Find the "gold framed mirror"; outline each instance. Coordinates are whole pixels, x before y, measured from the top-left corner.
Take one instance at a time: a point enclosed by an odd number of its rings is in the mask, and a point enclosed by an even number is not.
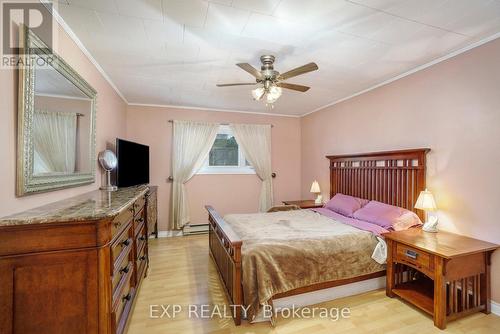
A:
[[[95,153],[96,137],[95,129],[97,92],[70,66],[27,27],[20,26],[20,45],[23,49],[22,56],[24,65],[19,68],[17,164],[17,180],[16,195],[20,196],[89,184],[95,182],[96,157]]]

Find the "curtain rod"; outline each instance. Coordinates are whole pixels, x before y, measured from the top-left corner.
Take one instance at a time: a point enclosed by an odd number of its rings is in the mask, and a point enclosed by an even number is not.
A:
[[[227,126],[231,124],[229,123],[218,123],[221,125],[226,125]],[[168,120],[168,122],[172,123],[175,121],[173,120]],[[271,123],[271,127],[274,127],[273,123],[272,125]]]

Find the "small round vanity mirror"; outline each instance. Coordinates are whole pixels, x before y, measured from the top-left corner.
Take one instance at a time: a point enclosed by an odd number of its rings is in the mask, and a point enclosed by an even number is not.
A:
[[[113,185],[111,185],[111,171],[115,169],[117,166],[117,158],[115,154],[110,150],[105,150],[101,152],[100,151],[98,158],[99,162],[101,166],[106,172],[106,184],[100,187],[101,190],[112,191],[116,191],[117,187]]]

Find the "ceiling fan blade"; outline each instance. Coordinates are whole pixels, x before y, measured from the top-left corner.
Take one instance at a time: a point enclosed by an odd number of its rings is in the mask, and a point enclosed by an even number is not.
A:
[[[282,83],[278,83],[277,86],[287,89],[303,92],[305,92],[309,90],[310,88],[311,87],[300,85],[295,84],[280,82]]]
[[[259,70],[258,70],[254,67],[251,65],[247,63],[238,63],[236,65],[247,72],[253,76],[258,79],[261,79],[262,77],[262,76]]]
[[[253,85],[255,85],[258,83],[233,83],[229,84],[216,84],[217,87],[221,87],[234,86]]]
[[[313,71],[317,70],[318,68],[317,64],[313,62],[304,65],[296,68],[284,73],[280,74],[279,79],[283,80],[300,75]]]

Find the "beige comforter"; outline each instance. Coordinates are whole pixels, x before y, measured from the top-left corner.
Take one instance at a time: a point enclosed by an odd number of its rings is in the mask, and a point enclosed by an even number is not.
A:
[[[243,241],[242,252],[243,286],[244,302],[249,308],[246,318],[253,320],[262,305],[269,303],[274,295],[309,285],[328,281],[349,278],[386,269],[372,259],[371,255],[378,241],[373,234],[335,221],[310,210],[296,210],[283,212],[251,214],[233,214],[225,216],[224,220],[229,224]]]

